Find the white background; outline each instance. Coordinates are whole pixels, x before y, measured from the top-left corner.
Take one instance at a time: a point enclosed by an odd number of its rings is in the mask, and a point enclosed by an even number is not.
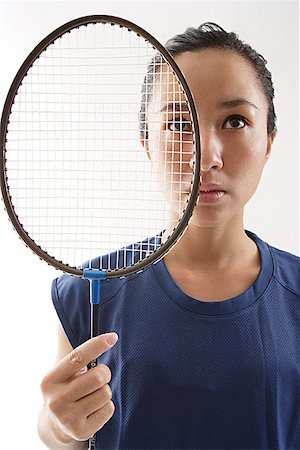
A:
[[[3,104],[11,82],[22,62],[41,39],[63,23],[80,16],[95,14],[116,15],[137,23],[163,43],[174,34],[181,32],[188,26],[196,26],[205,21],[216,22],[227,30],[237,32],[242,40],[248,42],[268,60],[268,66],[272,73],[276,95],[275,107],[278,119],[278,134],[273,149],[273,154],[267,165],[259,189],[246,209],[245,226],[273,245],[299,255],[299,123],[298,104],[299,92],[298,69],[299,61],[298,20],[298,2],[280,1],[182,1],[160,1],[118,2],[112,1],[8,2],[0,2],[0,53],[1,57],[0,88],[0,109]],[[56,316],[50,300],[50,281],[59,274],[25,248],[7,220],[6,214],[1,207],[0,213],[1,285],[0,289],[1,301],[1,375],[0,392],[2,416],[0,445],[2,449],[10,448],[12,438],[19,449],[32,450],[45,448],[37,437],[36,428],[37,415],[42,403],[39,387],[40,380],[54,362],[56,343]]]

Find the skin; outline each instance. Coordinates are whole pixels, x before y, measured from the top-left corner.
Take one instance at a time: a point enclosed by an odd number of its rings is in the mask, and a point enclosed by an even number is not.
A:
[[[240,294],[246,290],[256,279],[261,267],[259,252],[256,245],[244,232],[243,214],[245,206],[256,190],[264,167],[270,155],[274,134],[267,135],[267,119],[268,109],[267,100],[254,71],[249,62],[236,53],[219,49],[207,49],[199,51],[183,53],[175,58],[187,81],[194,98],[199,118],[201,138],[201,175],[203,184],[215,183],[221,185],[226,194],[222,201],[214,204],[197,204],[186,231],[174,248],[165,256],[164,260],[170,274],[181,289],[198,300],[207,301],[221,301]],[[163,133],[168,137],[174,130],[174,125],[166,128],[166,123],[173,118],[163,117],[160,111],[168,100],[156,90],[153,97],[154,101],[149,107],[148,141],[142,142],[156,170],[159,171],[159,166],[165,158],[157,155],[165,152],[165,144],[157,145]],[[184,153],[181,168],[186,177],[191,169],[191,145],[183,143]],[[172,207],[171,225],[177,220],[176,208]],[[255,106],[242,102],[231,102],[237,99],[243,99]],[[176,94],[170,101],[179,101],[180,94]],[[239,115],[245,119],[236,118],[228,122],[229,117]],[[170,91],[175,82],[169,79]],[[168,79],[165,73],[164,82]],[[160,130],[157,124],[160,119]],[[175,204],[176,198],[171,200]]]

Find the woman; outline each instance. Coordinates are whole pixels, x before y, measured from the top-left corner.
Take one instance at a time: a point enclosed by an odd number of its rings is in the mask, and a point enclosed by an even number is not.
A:
[[[106,333],[88,342],[88,285],[82,280],[64,276],[54,281],[52,291],[54,304],[62,324],[59,333],[57,364],[44,379],[41,386],[45,401],[39,423],[40,436],[50,449],[87,449],[86,440],[98,431],[97,448],[150,449],[300,449],[300,355],[298,350],[300,339],[300,262],[298,257],[271,247],[252,233],[244,230],[243,219],[244,207],[255,191],[268,158],[276,132],[272,81],[264,59],[235,35],[214,24],[206,23],[196,29],[192,28],[168,41],[166,46],[185,75],[194,97],[200,121],[202,151],[201,172],[202,182],[199,200],[184,236],[162,261],[136,275],[120,280],[114,279],[103,289],[100,316],[100,330],[115,330],[118,335]],[[150,159],[155,157],[155,130],[149,125],[146,138],[142,135],[142,141]],[[87,373],[86,364],[100,355],[102,364]],[[153,113],[150,100],[149,110],[142,107],[142,122]],[[172,117],[167,121],[170,132],[179,124]]]

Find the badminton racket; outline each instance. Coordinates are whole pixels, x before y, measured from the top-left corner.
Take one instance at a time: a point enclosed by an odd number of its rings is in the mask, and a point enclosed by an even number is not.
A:
[[[159,261],[176,243],[185,231],[199,195],[200,177],[200,150],[199,127],[193,98],[185,79],[174,60],[160,43],[142,28],[122,18],[98,15],[80,18],[67,23],[55,30],[39,43],[22,64],[8,92],[1,119],[1,143],[2,149],[0,173],[1,189],[5,207],[11,222],[25,244],[44,261],[68,274],[90,280],[91,321],[91,337],[98,335],[98,321],[97,314],[102,280],[129,275]],[[96,449],[96,436],[89,440],[89,449]]]

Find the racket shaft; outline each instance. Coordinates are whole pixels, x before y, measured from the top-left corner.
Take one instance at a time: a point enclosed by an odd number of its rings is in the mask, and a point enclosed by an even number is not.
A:
[[[91,338],[98,336],[99,332],[98,323],[98,304],[92,304],[91,302],[91,328],[90,335],[91,333]],[[91,450],[96,450],[96,437],[94,434],[89,440],[89,444],[88,449]],[[93,360],[92,360],[88,366],[88,369],[90,369],[97,366],[97,359]]]
[[[91,309],[90,313],[91,317],[91,322],[90,337],[92,338],[98,336],[99,332],[98,323],[98,305],[96,304],[91,304]],[[88,364],[88,369],[90,369],[97,366],[97,359],[93,360]]]

